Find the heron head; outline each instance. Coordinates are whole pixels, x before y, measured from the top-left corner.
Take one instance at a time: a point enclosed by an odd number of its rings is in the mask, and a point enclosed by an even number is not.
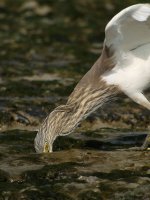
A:
[[[74,118],[72,117],[73,115],[72,108],[66,105],[63,105],[58,107],[53,111],[51,112],[43,122],[39,128],[38,132],[35,138],[34,143],[35,149],[37,153],[52,152],[52,149],[54,141],[58,136],[63,136],[68,134],[71,133],[74,128],[75,124],[76,124]]]

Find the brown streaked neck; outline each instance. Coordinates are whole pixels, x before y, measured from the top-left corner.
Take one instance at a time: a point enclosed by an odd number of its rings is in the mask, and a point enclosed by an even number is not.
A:
[[[103,81],[99,81],[102,83],[97,87],[92,87],[92,85],[88,85],[85,89],[85,87],[76,87],[70,96],[66,105],[72,105],[72,115],[76,120],[77,124],[84,119],[91,113],[98,109],[100,107],[107,103],[107,102],[112,100],[117,94],[119,92],[118,88],[114,86],[110,86],[106,85]]]
[[[107,85],[101,78],[101,77],[106,71],[110,71],[115,65],[115,60],[113,54],[114,53],[109,51],[111,50],[106,47],[105,43],[101,55],[92,67],[83,77],[79,82],[69,97],[68,101],[66,105],[67,106],[72,106],[72,117],[71,117],[74,122],[75,120],[77,124],[82,120],[86,118],[89,114],[93,112],[97,109],[102,106],[113,98],[119,91],[119,90],[116,86],[112,85]]]

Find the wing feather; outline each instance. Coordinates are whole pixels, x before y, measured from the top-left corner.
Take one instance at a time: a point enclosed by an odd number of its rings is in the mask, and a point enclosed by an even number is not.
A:
[[[114,17],[112,19],[107,25],[105,31],[106,39],[105,39],[107,47],[111,48],[118,54],[119,51],[123,51],[126,52],[136,48],[136,47],[140,46],[144,44],[150,43],[150,4],[137,4],[132,6],[131,6],[123,10]]]

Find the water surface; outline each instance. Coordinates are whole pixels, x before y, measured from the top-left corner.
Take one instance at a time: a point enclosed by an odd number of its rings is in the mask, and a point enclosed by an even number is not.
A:
[[[129,147],[141,146],[148,132],[150,117],[149,112],[131,101],[123,95],[115,102],[97,111],[87,118],[75,132],[74,134],[66,137],[60,137],[55,141],[53,154],[36,154],[34,148],[33,143],[39,123],[45,118],[47,114],[57,106],[66,102],[68,96],[71,92],[76,84],[87,70],[91,67],[100,54],[104,37],[104,28],[109,19],[121,9],[139,1],[127,1],[123,3],[115,1],[83,0],[62,0],[54,1],[30,0],[14,1],[8,0],[0,2],[0,105],[0,199],[17,200],[35,200],[43,200],[47,199],[52,200],[99,200],[104,199],[123,200],[127,199],[146,200],[150,199],[150,155],[149,151],[129,151]],[[150,92],[147,90],[147,96],[150,97]]]

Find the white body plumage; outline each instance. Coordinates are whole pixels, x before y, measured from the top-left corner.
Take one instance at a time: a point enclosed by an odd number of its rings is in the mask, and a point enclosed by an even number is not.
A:
[[[112,84],[116,85],[128,96],[138,103],[149,109],[150,109],[150,104],[146,98],[141,92],[150,86],[150,4],[138,4],[127,8],[122,11],[111,20],[106,27],[105,32],[106,33],[105,44],[110,48],[111,48],[114,53],[114,57],[116,64],[114,68],[110,71],[105,73],[102,77],[106,82],[108,84],[112,85]]]

